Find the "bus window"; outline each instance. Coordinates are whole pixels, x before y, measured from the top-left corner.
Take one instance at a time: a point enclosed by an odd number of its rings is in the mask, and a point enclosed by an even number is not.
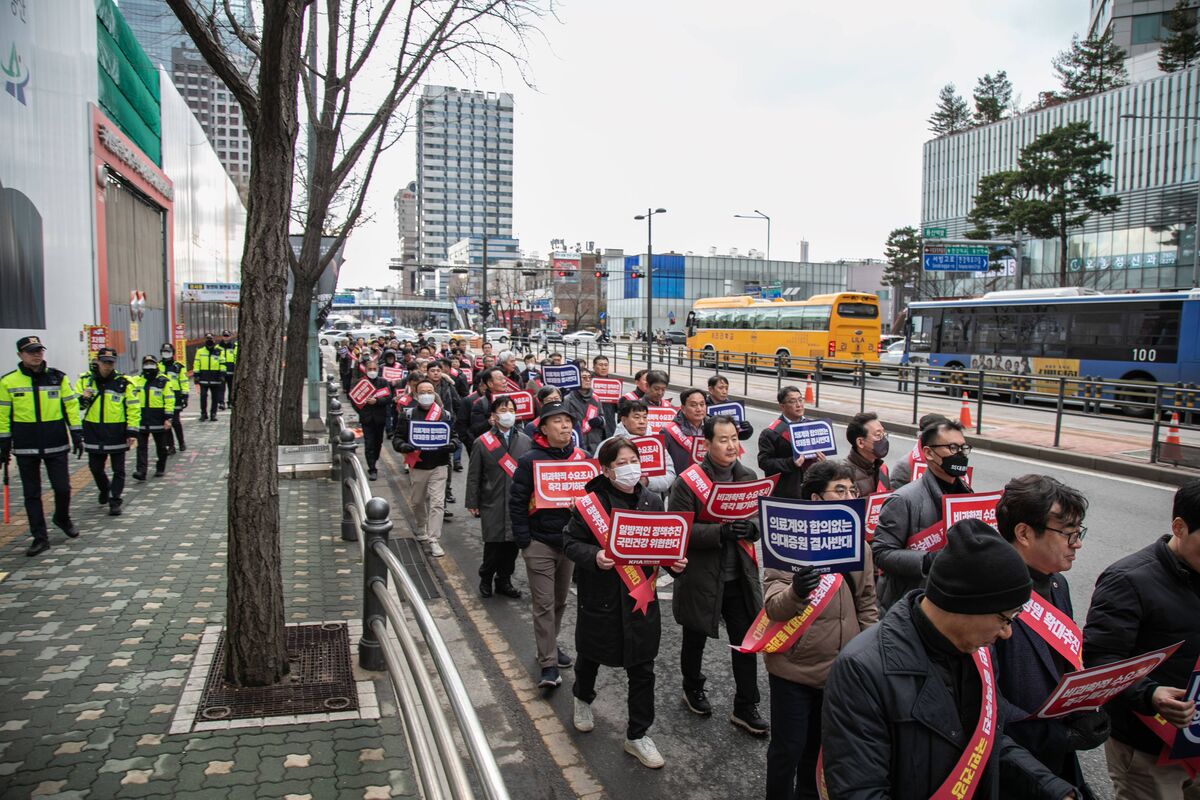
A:
[[[837,304],[837,312],[839,316],[849,318],[872,319],[878,318],[879,314],[878,306],[869,303],[861,302],[845,302]]]
[[[975,309],[956,309],[948,312],[944,315],[941,333],[939,351],[953,353],[968,353],[972,351],[972,342],[974,334],[973,318],[972,313]]]
[[[1123,321],[1122,316],[1107,310],[1078,312],[1073,317],[1071,330],[1072,356],[1078,358],[1104,360],[1133,360],[1128,358],[1131,348],[1127,346],[1123,330]]]
[[[711,310],[698,310],[693,312],[694,322],[697,328],[704,329],[712,327],[714,314]]]
[[[1068,318],[1066,313],[1046,310],[1039,308],[1030,308],[1022,310],[1017,323],[1017,346],[1025,348],[1032,355],[1046,357],[1065,357],[1067,353],[1067,344]]]
[[[825,305],[803,307],[802,329],[812,331],[823,331],[829,329],[829,321],[831,306]]]
[[[713,314],[714,318],[712,323],[712,327],[718,329],[727,329],[732,327],[731,323],[732,313],[732,309],[718,309]]]
[[[940,312],[934,311],[917,312],[913,317],[912,322],[911,338],[909,345],[909,352],[927,353],[932,351],[934,339],[935,317],[940,316]]]
[[[779,328],[785,330],[802,330],[802,325],[803,307],[797,306],[790,306],[779,309]]]
[[[1131,311],[1128,317],[1127,353],[1119,360],[1174,362],[1178,360],[1178,347],[1181,309],[1175,308]]]

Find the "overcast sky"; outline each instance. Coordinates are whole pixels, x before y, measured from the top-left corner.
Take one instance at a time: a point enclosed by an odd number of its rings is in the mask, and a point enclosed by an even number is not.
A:
[[[537,89],[526,88],[514,69],[469,80],[443,73],[433,82],[514,93],[514,232],[525,250],[546,254],[552,237],[634,252],[645,250],[645,224],[632,218],[648,206],[665,207],[669,213],[655,219],[654,250],[695,251],[766,248],[766,224],[732,217],[758,209],[772,217],[771,257],[797,260],[801,238],[809,240],[811,261],[880,256],[890,229],[919,222],[921,151],[938,90],[951,81],[968,101],[978,76],[1005,68],[1025,106],[1042,90],[1057,88],[1050,62],[1087,24],[1087,0],[919,0],[849,4],[811,0],[720,2],[713,0],[567,0],[558,5],[560,21],[544,23],[545,42],[531,42],[529,72]],[[350,236],[340,286],[384,286],[396,280],[386,262],[399,252],[391,200],[398,187],[415,177],[415,136],[397,145],[376,172],[368,204],[375,218]]]

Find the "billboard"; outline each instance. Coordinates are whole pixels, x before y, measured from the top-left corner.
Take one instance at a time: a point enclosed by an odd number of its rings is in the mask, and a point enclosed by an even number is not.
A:
[[[581,256],[577,253],[554,253],[551,258],[551,265],[555,283],[572,284],[578,284],[580,280]]]

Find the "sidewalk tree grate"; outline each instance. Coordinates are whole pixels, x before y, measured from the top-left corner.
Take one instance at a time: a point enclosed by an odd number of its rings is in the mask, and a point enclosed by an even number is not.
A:
[[[286,647],[290,664],[290,673],[279,685],[266,687],[234,687],[224,681],[222,672],[226,643],[224,631],[220,636],[194,722],[204,722],[351,711],[358,711],[358,696],[352,670],[348,628],[343,622],[306,625],[289,625],[286,629]]]
[[[388,541],[393,552],[404,566],[415,583],[423,600],[427,601],[438,599],[441,595],[439,587],[429,570],[426,560],[421,551],[421,544],[414,539],[406,538],[395,538]]]

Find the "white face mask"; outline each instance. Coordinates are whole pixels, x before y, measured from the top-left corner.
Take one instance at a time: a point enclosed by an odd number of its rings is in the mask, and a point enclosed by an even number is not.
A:
[[[418,403],[423,407],[428,407],[434,404],[436,395],[428,393],[417,395]]]
[[[497,412],[497,422],[500,427],[507,429],[512,428],[516,420],[515,412]]]
[[[378,371],[374,370],[368,370],[366,374],[369,379],[375,379],[378,375]]]
[[[169,351],[163,351],[160,353],[162,360],[171,360],[173,357],[173,353]]]
[[[627,488],[631,488],[640,481],[642,474],[640,463],[631,463],[616,466],[613,470],[613,483],[621,487]]]

